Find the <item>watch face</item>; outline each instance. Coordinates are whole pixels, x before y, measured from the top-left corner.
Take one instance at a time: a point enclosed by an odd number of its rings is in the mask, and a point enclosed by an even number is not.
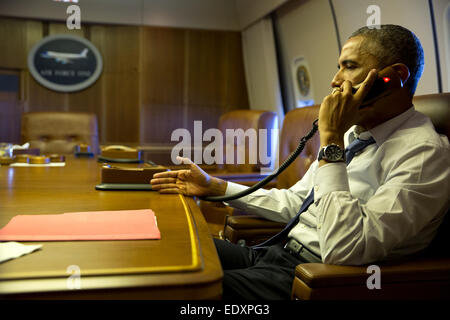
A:
[[[327,160],[328,159],[330,161],[339,161],[343,159],[343,155],[344,151],[343,149],[336,145],[328,145],[324,150],[324,154]]]

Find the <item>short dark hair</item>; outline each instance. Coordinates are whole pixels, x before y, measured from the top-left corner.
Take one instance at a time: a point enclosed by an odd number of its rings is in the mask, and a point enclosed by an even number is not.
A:
[[[390,65],[396,63],[403,63],[409,68],[410,76],[405,85],[413,97],[419,80],[423,72],[424,64],[424,54],[422,46],[419,40],[413,32],[399,25],[386,24],[370,28],[366,26],[359,29],[353,33],[350,37],[362,36],[366,40],[371,41],[377,45],[369,47],[370,53],[374,56],[384,65]]]

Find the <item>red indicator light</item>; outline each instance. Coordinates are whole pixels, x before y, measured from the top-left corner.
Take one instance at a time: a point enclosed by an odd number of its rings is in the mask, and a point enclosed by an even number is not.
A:
[[[386,83],[390,81],[391,79],[388,77],[383,77],[383,81]]]

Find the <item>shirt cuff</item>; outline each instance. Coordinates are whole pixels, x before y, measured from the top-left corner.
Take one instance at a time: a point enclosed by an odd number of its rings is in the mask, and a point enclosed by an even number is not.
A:
[[[249,187],[245,186],[231,182],[227,182],[227,188],[225,192],[225,196],[233,195],[234,194],[242,191],[247,189]]]
[[[249,189],[247,188],[249,187],[238,184],[231,182],[227,182],[227,188],[225,192],[225,196],[228,196],[233,195],[244,190]],[[237,199],[224,202],[223,203],[230,206],[235,207],[239,209],[243,209],[246,208],[246,201],[242,201],[247,197],[243,197]]]
[[[331,192],[338,191],[350,191],[347,172],[346,164],[342,162],[338,163],[330,163],[322,166],[317,169],[314,178],[314,201],[316,202],[320,199],[325,195]]]

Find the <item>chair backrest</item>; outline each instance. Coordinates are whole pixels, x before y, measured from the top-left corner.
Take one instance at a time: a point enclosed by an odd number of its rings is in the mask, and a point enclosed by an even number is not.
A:
[[[433,94],[414,97],[413,102],[416,110],[425,114],[430,118],[437,132],[447,136],[450,140],[450,93],[443,93],[441,94]],[[435,237],[430,245],[427,249],[427,253],[434,256],[449,256],[448,245],[450,242],[450,207]]]
[[[429,117],[434,125],[438,133],[446,135],[448,137],[450,137],[450,93],[443,93],[441,94],[433,94],[427,95],[417,96],[413,98],[413,103],[416,110],[423,113]]]
[[[21,138],[23,143],[30,142],[30,148],[39,148],[42,154],[49,154],[53,153],[64,154],[69,154],[74,153],[74,147],[82,143],[90,145],[93,153],[98,153],[99,141],[96,115],[92,113],[54,112],[30,112],[22,114]]]
[[[306,107],[295,109],[288,112],[284,118],[281,132],[279,154],[279,160],[280,164],[287,159],[290,154],[297,148],[301,138],[311,130],[313,121],[318,118],[319,105]],[[317,132],[314,137],[309,140],[302,152],[290,166],[277,177],[277,188],[284,189],[290,187],[300,180],[317,157],[320,146],[320,140],[319,135]]]
[[[267,129],[267,145],[270,146],[270,131],[278,127],[277,113],[273,112],[260,110],[247,110],[234,110],[223,114],[219,120],[218,129],[222,132],[223,138],[223,164],[218,164],[218,169],[228,172],[256,172],[263,166],[268,165],[260,162],[259,151],[259,142],[261,129]],[[229,134],[227,138],[227,131],[242,134],[248,133],[245,137],[245,142],[244,144],[234,137],[232,140]],[[234,156],[232,161],[227,161],[227,154],[229,155],[231,149]],[[256,142],[251,143],[250,134],[256,134]],[[250,151],[257,152],[250,158]],[[272,150],[267,150],[267,154],[271,154]],[[227,142],[229,148],[227,152]]]

